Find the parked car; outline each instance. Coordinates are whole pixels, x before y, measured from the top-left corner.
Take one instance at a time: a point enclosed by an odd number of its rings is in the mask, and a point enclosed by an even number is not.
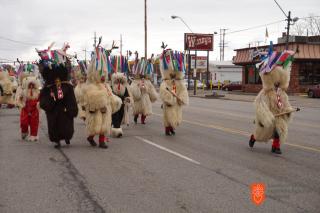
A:
[[[194,85],[194,80],[192,79],[190,79],[190,89],[193,89]],[[188,87],[188,79],[184,79],[184,83],[186,87],[187,89]]]
[[[188,85],[188,79],[184,79],[184,84],[186,87],[187,89]]]
[[[308,89],[308,97],[313,98],[320,97],[320,84],[314,86],[313,87]]]
[[[237,90],[242,90],[242,82],[232,82],[229,84],[227,84],[222,87],[222,90],[228,91]]]

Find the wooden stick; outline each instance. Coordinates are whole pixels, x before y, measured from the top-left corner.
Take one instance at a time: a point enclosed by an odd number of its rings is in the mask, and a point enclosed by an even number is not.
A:
[[[300,111],[300,108],[296,108],[292,109],[288,111],[280,113],[273,115],[276,117],[280,116],[294,112]]]
[[[179,97],[167,87],[166,86],[167,91],[168,91],[182,103],[184,103],[181,99],[180,97]]]

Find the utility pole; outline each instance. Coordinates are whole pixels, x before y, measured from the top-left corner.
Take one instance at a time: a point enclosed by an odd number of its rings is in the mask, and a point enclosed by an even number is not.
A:
[[[94,48],[96,48],[96,32],[94,32]]]
[[[289,40],[289,32],[290,28],[291,16],[291,11],[289,11],[288,14],[286,21],[287,19],[287,27],[286,42],[286,50],[288,50]]]
[[[292,19],[291,16],[291,11],[288,11],[288,15],[286,15],[286,14],[282,8],[276,0],[274,0],[274,1],[287,19],[286,18],[287,24],[287,28],[286,26],[287,31],[286,36],[286,50],[288,50],[289,41],[290,25],[291,25],[292,25],[297,21],[300,19],[297,17],[296,17]],[[291,24],[291,22],[292,20],[293,23]]]
[[[220,45],[219,43],[220,51],[220,61],[224,61],[224,57],[225,47],[227,47],[225,41],[225,31],[228,29],[220,29]]]
[[[144,19],[145,35],[145,59],[147,59],[147,0],[144,0]]]
[[[87,61],[86,52],[87,54],[86,48],[83,50],[81,50],[85,52],[85,61]]]

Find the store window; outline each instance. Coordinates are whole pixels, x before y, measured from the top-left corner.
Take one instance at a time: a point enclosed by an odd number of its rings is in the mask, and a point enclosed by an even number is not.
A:
[[[306,62],[300,62],[299,65],[299,84],[302,85],[311,85],[320,84],[320,63],[318,60],[317,62],[313,61],[308,61]]]
[[[245,67],[245,84],[261,84],[261,80],[259,75],[259,71],[256,67],[255,65],[248,65],[246,66]]]

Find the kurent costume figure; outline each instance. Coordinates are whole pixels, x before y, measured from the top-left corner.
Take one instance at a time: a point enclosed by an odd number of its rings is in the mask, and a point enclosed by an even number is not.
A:
[[[82,93],[84,95],[85,111],[86,120],[85,120],[88,137],[87,139],[92,147],[97,145],[94,139],[94,135],[99,135],[99,148],[109,148],[105,143],[109,141],[105,134],[110,135],[111,132],[112,114],[116,112],[120,109],[122,103],[121,99],[113,94],[111,88],[106,82],[108,75],[110,65],[110,61],[107,53],[105,49],[98,46],[95,50],[92,56],[91,62],[88,68],[87,81]]]
[[[22,84],[21,88],[21,92],[17,96],[17,105],[20,109],[20,120],[21,136],[23,140],[27,138],[30,141],[37,141],[38,139],[39,116],[39,105],[40,83],[36,76],[29,76],[24,78]]]
[[[26,64],[23,63],[18,60],[19,66],[16,74],[18,77],[18,83],[15,95],[15,101],[16,107],[17,107],[21,110],[23,106],[23,102],[21,102],[21,97],[23,97],[23,83],[24,79],[31,76],[36,77],[37,82],[39,85],[39,89],[38,87],[39,90],[41,86],[40,85],[41,84],[39,80],[39,70],[37,65],[28,63]]]
[[[153,69],[152,58],[148,60],[142,59],[140,60],[136,59],[136,62],[132,69],[133,74],[135,75],[135,79],[132,82],[130,86],[130,90],[132,94],[133,100],[134,101],[133,108],[134,121],[137,125],[138,116],[141,115],[141,124],[145,124],[146,117],[152,114],[152,105],[157,99],[158,95],[153,85],[150,80]]]
[[[285,143],[287,138],[288,130],[288,124],[292,112],[295,111],[290,105],[286,91],[288,87],[290,79],[290,71],[294,52],[292,51],[277,52],[272,50],[272,44],[268,54],[258,65],[260,66],[260,76],[262,81],[263,87],[256,98],[254,103],[256,112],[255,123],[255,132],[251,136],[249,143],[250,148],[254,146],[255,141],[267,142],[271,139],[273,139],[271,153],[281,154],[280,143]]]
[[[60,148],[61,146],[60,141],[64,139],[66,144],[70,144],[70,140],[72,139],[74,131],[74,117],[77,117],[78,110],[74,92],[73,85],[69,82],[71,66],[69,58],[70,56],[66,54],[67,46],[66,44],[62,50],[50,50],[51,46],[47,50],[41,51],[37,51],[41,58],[39,65],[39,69],[45,83],[40,93],[40,107],[45,111],[47,118],[47,122],[49,137],[50,141],[56,143],[55,148]]]
[[[125,74],[120,72],[117,72],[113,73],[111,78],[112,88],[113,93],[117,96],[122,100],[122,102],[120,110],[113,114],[112,117],[112,126],[113,124],[112,133],[113,137],[121,137],[123,134],[122,127],[121,129],[121,124],[128,124],[128,113],[129,113],[128,109],[128,105],[129,105],[134,102],[133,101],[133,100],[130,94],[131,94],[128,88],[127,78]]]
[[[77,102],[78,108],[78,117],[84,120],[85,120],[85,108],[84,97],[82,93],[84,86],[85,88],[86,82],[86,75],[87,69],[86,62],[82,61],[78,61],[79,67],[77,71],[76,69],[75,76],[77,84],[74,91]]]
[[[175,52],[171,50],[164,50],[160,58],[160,69],[162,77],[162,82],[160,86],[160,97],[163,102],[162,109],[163,107],[163,121],[166,135],[175,135],[175,129],[182,121],[182,107],[189,104],[189,99],[187,89],[184,83],[184,75],[185,71],[184,62],[184,57],[183,53]]]
[[[13,85],[9,77],[9,75],[6,71],[2,70],[0,70],[0,107],[2,104],[6,104],[8,108],[10,108],[14,107],[15,102],[14,99]]]
[[[21,72],[18,76],[18,83],[19,81],[15,96],[15,103],[17,107],[21,110],[23,106],[22,107],[21,97],[23,94],[22,95],[23,90],[22,89],[23,81],[27,76],[28,78],[29,74],[24,72]]]

